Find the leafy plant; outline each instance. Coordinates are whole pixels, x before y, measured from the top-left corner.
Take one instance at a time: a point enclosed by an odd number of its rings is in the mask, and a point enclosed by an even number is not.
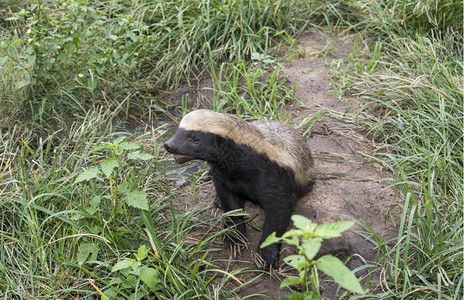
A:
[[[121,204],[125,204],[139,209],[148,210],[148,197],[147,193],[139,189],[132,184],[119,178],[118,168],[122,169],[126,167],[129,160],[140,160],[144,161],[152,159],[153,156],[139,149],[142,147],[140,145],[132,142],[125,141],[125,137],[119,137],[111,143],[109,142],[103,142],[95,147],[95,152],[106,152],[108,156],[78,175],[74,182],[76,184],[92,180],[98,177],[102,177],[108,181],[110,195],[105,195],[101,196],[97,195],[92,199],[90,208],[86,211],[92,213],[96,210],[102,198],[111,199],[113,211],[113,220],[116,216],[116,212]]]
[[[137,291],[131,298],[134,299],[139,299],[148,295],[150,291],[154,293],[161,288],[158,286],[159,276],[159,271],[155,268],[147,266],[144,262],[148,258],[149,251],[145,245],[143,245],[138,248],[137,253],[134,253],[135,258],[125,258],[114,265],[111,270],[112,274],[118,272],[121,276],[113,278],[108,285],[121,285],[126,290],[133,289]],[[117,296],[117,292],[110,289],[104,292],[105,296],[113,297]],[[144,290],[139,288],[142,282],[146,287]]]
[[[261,248],[280,242],[296,246],[299,254],[287,256],[284,260],[288,265],[296,269],[299,273],[299,277],[289,277],[282,281],[280,288],[297,285],[302,289],[301,293],[293,290],[292,295],[284,299],[321,299],[319,288],[318,270],[334,278],[335,282],[346,289],[359,294],[363,294],[364,292],[359,282],[353,273],[337,258],[331,255],[325,255],[317,259],[315,257],[319,250],[324,239],[340,237],[341,233],[349,229],[353,224],[353,222],[336,222],[318,225],[314,223],[306,217],[299,215],[293,215],[292,218],[296,229],[289,230],[280,237],[276,237],[275,233],[272,234],[262,243]],[[307,289],[310,284],[313,290]]]

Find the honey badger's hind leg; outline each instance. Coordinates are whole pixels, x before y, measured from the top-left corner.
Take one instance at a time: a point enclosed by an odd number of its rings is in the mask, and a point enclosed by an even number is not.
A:
[[[227,246],[231,247],[245,244],[246,234],[246,227],[244,223],[244,218],[241,216],[232,216],[227,218],[225,222],[225,228],[231,228],[236,229],[226,233],[224,240]],[[223,184],[215,182],[215,186],[218,198],[221,206],[224,212],[227,212],[238,209],[244,209],[244,201],[241,199],[234,193],[225,187]]]
[[[263,229],[263,233],[260,245],[271,233],[276,232],[276,236],[279,237],[283,235],[287,230],[293,210],[293,205],[297,199],[296,195],[288,195],[284,198],[278,199],[274,199],[274,201],[267,203],[266,207],[263,207],[265,211],[265,221]],[[281,245],[279,242],[263,248],[258,247],[258,254],[262,259],[265,266],[276,266],[278,261]]]

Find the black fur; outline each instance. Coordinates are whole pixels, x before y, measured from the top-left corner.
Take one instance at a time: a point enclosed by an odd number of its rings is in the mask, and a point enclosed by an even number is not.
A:
[[[167,151],[176,154],[187,156],[187,160],[192,159],[199,159],[207,161],[211,168],[211,173],[220,203],[224,211],[244,208],[244,201],[251,201],[264,209],[266,215],[261,242],[265,240],[267,236],[273,232],[280,236],[285,232],[289,224],[296,200],[306,192],[295,180],[295,175],[293,170],[283,167],[272,161],[264,154],[258,153],[246,145],[238,144],[231,140],[209,133],[178,128],[174,136],[164,144]],[[280,244],[275,244],[258,250],[258,253],[268,265],[276,265],[280,249]],[[232,217],[233,224],[229,224],[245,235],[245,228],[242,217]],[[234,243],[234,239],[226,236],[226,243],[230,245]]]

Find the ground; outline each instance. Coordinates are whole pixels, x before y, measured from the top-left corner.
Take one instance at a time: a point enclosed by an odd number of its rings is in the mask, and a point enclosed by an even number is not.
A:
[[[330,71],[326,65],[326,60],[323,56],[311,55],[324,49],[327,44],[327,37],[316,31],[311,31],[301,38],[298,44],[304,55],[285,66],[285,73],[289,80],[299,86],[296,96],[304,103],[306,108],[297,103],[287,106],[291,118],[302,119],[323,110],[328,110],[324,117],[318,118],[309,135],[307,142],[315,158],[316,180],[312,192],[300,199],[294,213],[303,215],[318,223],[324,223],[342,220],[366,221],[378,235],[392,236],[396,231],[391,220],[396,214],[395,204],[399,201],[394,189],[388,188],[384,180],[393,175],[363,154],[375,151],[373,143],[365,139],[353,122],[341,116],[353,104],[354,98],[345,97],[341,100],[336,98],[329,79]],[[324,242],[319,255],[330,253],[347,262],[351,269],[360,266],[363,258],[366,262],[373,262],[377,253],[373,245],[356,231],[366,232],[358,223],[342,237]],[[282,258],[296,250],[283,247],[279,266],[269,274],[265,274],[236,292],[240,297],[255,293],[262,292],[262,296],[252,297],[274,299],[290,294],[288,290],[279,291],[278,287],[282,279],[293,272],[282,262]],[[255,268],[251,257],[257,248],[262,233],[249,226],[247,229],[248,247],[235,255],[235,260],[230,263],[229,270],[245,267]],[[331,43],[334,47],[328,58],[342,58],[350,52],[349,36],[331,38]],[[194,199],[185,198],[187,201],[212,203],[215,198],[215,192],[211,182],[200,187]],[[321,277],[321,294],[327,299],[334,299],[338,286],[330,282],[330,278]],[[260,229],[264,221],[264,212],[248,202],[245,209],[250,216],[258,211],[259,215],[250,222]],[[237,276],[237,279],[230,282],[231,288],[239,285],[238,280],[245,282],[260,273],[252,272]],[[215,255],[218,263],[227,264],[229,253],[222,244],[217,246],[225,248],[222,254]],[[365,276],[367,272],[359,271],[357,276]],[[212,213],[218,213],[212,204]]]

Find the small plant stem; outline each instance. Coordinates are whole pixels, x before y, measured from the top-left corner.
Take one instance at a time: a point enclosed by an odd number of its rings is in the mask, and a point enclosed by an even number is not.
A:
[[[308,265],[304,267],[304,275],[303,280],[301,284],[302,291],[303,293],[307,291],[308,287],[307,288],[308,276],[308,270],[310,266]]]
[[[317,267],[314,265],[312,265],[311,268],[311,272],[310,279],[313,292],[315,292],[319,297],[320,295],[319,284]]]

